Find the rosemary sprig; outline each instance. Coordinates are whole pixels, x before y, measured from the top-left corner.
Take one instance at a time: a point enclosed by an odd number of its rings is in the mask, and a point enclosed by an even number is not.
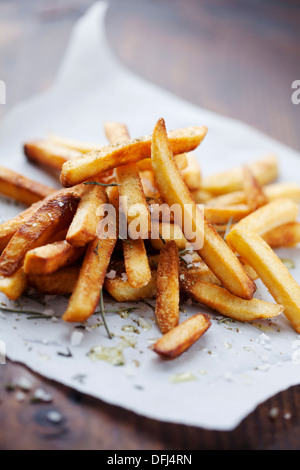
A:
[[[145,300],[143,300],[141,301],[149,307],[155,312],[155,307]]]
[[[121,184],[115,183],[101,183],[93,181],[94,182],[85,182],[82,184],[87,185],[92,185],[108,187],[117,186],[121,186]]]
[[[105,312],[104,305],[103,295],[103,291],[101,288],[100,300],[100,304],[101,312],[100,312],[103,322],[104,325],[108,335],[109,339],[112,339],[113,337],[110,331],[106,322]]]
[[[40,316],[46,318],[51,318],[41,313],[43,312],[39,312],[28,310],[15,309],[1,306],[0,309],[0,310],[4,312],[21,314],[28,315],[36,317],[36,316]]]

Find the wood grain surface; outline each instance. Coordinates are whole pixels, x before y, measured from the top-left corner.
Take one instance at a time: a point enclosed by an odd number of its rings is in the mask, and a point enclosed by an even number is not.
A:
[[[266,0],[241,1],[153,0],[111,0],[106,23],[109,42],[115,54],[128,68],[152,82],[195,104],[227,116],[240,119],[295,149],[300,150],[300,105],[296,106],[291,103],[291,83],[300,77],[300,2],[291,0],[270,2]],[[70,389],[42,378],[19,364],[10,363],[0,366],[0,449],[59,450],[71,449],[146,450],[220,450],[241,449],[300,450],[300,385],[277,395],[258,407],[232,432],[209,431],[192,427],[157,422],[77,393]],[[91,0],[40,1],[0,0],[0,79],[7,83],[7,105],[0,105],[0,118],[4,117],[12,106],[51,86],[63,56],[73,25],[91,4]],[[25,394],[24,401],[18,401],[17,390],[9,391],[7,385],[27,376],[32,382],[32,390]],[[40,387],[51,395],[51,403],[43,404],[32,403],[32,393]],[[57,410],[63,416],[59,424],[49,421],[49,412]]]

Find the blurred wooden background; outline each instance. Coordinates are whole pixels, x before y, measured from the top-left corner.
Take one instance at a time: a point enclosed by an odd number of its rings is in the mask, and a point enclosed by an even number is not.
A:
[[[292,82],[300,78],[300,2],[289,0],[206,0],[111,0],[107,18],[107,32],[110,44],[117,57],[131,70],[152,82],[195,104],[227,116],[240,119],[295,149],[300,151],[300,106],[291,104]],[[300,425],[300,385],[280,394],[260,406],[233,432],[215,432],[177,425],[162,424],[81,395],[33,374],[20,365],[10,363],[0,367],[0,449],[9,449],[253,449],[300,449],[298,433]],[[7,86],[7,105],[0,105],[0,120],[17,103],[51,86],[63,56],[73,25],[93,2],[89,0],[0,0],[0,80],[4,80]],[[31,405],[27,399],[23,404],[17,401],[14,393],[6,391],[6,384],[24,376],[30,377],[35,387],[40,387],[51,393],[54,402],[48,405]],[[59,410],[63,415],[63,421],[56,426],[45,418],[49,410]]]

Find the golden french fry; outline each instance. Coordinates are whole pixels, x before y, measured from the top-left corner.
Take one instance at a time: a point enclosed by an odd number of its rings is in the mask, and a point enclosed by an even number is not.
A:
[[[198,246],[196,250],[207,265],[229,291],[242,298],[249,299],[253,297],[256,287],[243,268],[241,264],[235,255],[225,242],[207,221],[193,200],[188,189],[183,181],[179,172],[172,158],[172,154],[166,133],[164,121],[162,119],[158,121],[153,133],[152,152],[152,162],[157,183],[162,197],[169,206],[177,205],[181,210],[181,220],[177,221],[181,227],[185,236],[190,243],[195,247],[195,241],[201,245],[201,240],[205,241],[201,248]],[[189,225],[189,230],[185,230],[186,224]]]
[[[252,212],[265,205],[269,202],[261,184],[258,181],[253,174],[252,170],[246,165],[243,170],[243,174],[244,180],[243,182],[246,202]]]
[[[108,170],[130,163],[135,163],[143,159],[151,157],[151,136],[147,136],[121,144],[108,146],[99,151],[95,151],[75,160],[70,160],[63,165],[61,176],[61,181],[63,186],[72,186],[94,177]],[[188,128],[169,132],[170,145],[174,154],[179,154],[194,150],[201,142],[205,136],[207,131],[205,126]]]
[[[142,239],[133,240],[129,239],[123,242],[123,248],[125,267],[126,272],[128,280],[130,286],[137,289],[146,285],[150,282],[151,276],[151,270],[149,264],[144,242]]]
[[[143,300],[150,299],[156,296],[157,291],[156,284],[156,271],[152,269],[150,280],[147,285],[137,288],[133,288],[129,283],[124,269],[123,273],[117,273],[112,266],[112,270],[108,270],[105,280],[104,285],[105,290],[118,302],[126,302]]]
[[[11,300],[17,300],[23,294],[27,287],[27,278],[22,267],[18,271],[11,276],[7,277],[1,276],[0,279],[0,291],[4,294]]]
[[[1,224],[0,225],[0,254],[4,250],[11,239],[16,232],[32,215],[43,203],[41,200],[28,208],[24,211],[19,214],[15,217]]]
[[[144,194],[145,194],[147,200],[148,199],[157,199],[159,196],[158,190],[154,176],[154,174],[152,170],[140,171],[140,176]]]
[[[245,322],[266,318],[271,318],[277,316],[284,311],[284,306],[263,301],[258,299],[245,300],[231,294],[225,289],[216,285],[204,282],[198,279],[195,275],[187,273],[183,282],[183,285],[186,291],[198,302],[218,312],[227,317],[238,321]]]
[[[288,269],[284,265],[272,249],[258,234],[242,229],[238,229],[233,232],[231,239],[231,243],[235,250],[251,265],[267,288],[277,303],[284,306],[284,314],[291,323],[296,331],[300,334],[300,287],[291,275]]]
[[[66,240],[75,247],[83,247],[93,240],[94,240],[97,234],[97,227],[102,217],[100,207],[108,202],[108,199],[104,187],[98,185],[96,180],[95,185],[88,185],[85,190],[81,198],[77,209],[66,236]]]
[[[243,167],[239,167],[224,172],[206,177],[202,179],[202,189],[206,190],[215,195],[219,195],[243,189]],[[278,165],[277,158],[273,155],[267,155],[267,156],[248,165],[257,181],[262,185],[268,184],[276,179],[278,175]]]
[[[290,199],[278,199],[260,208],[243,219],[235,225],[233,229],[232,228],[226,237],[227,244],[231,245],[231,239],[235,230],[244,229],[261,235],[283,224],[295,221],[298,215],[298,205]]]
[[[27,252],[24,261],[24,270],[26,274],[37,275],[43,275],[50,274],[76,262],[84,253],[84,249],[80,248],[76,248],[71,245],[65,240],[63,240],[36,248]]]
[[[130,212],[134,206],[139,205],[141,212],[144,214],[140,224],[140,238],[134,239],[133,238],[123,241],[123,249],[126,272],[130,286],[134,288],[139,288],[147,285],[151,278],[151,271],[148,260],[147,254],[144,243],[143,238],[148,238],[150,227],[150,213],[143,190],[138,168],[137,164],[133,163],[116,169],[116,177],[119,184],[119,202],[126,199],[125,208],[122,202],[120,204],[127,216],[127,223],[131,223],[134,219],[130,214]],[[126,126],[119,123],[111,122],[105,124],[105,130],[108,140],[112,143],[123,142],[129,139],[129,134]]]
[[[45,140],[38,140],[34,141],[25,143],[24,148],[24,152],[29,161],[36,163],[42,166],[45,166],[52,169],[60,171],[64,163],[72,159],[79,158],[82,154],[79,152],[61,145],[55,144],[54,142]]]
[[[269,202],[279,199],[285,198],[291,199],[295,202],[300,203],[300,186],[296,184],[292,183],[273,183],[262,187]],[[210,199],[209,204],[212,205],[225,205],[242,204],[246,203],[245,191],[236,191],[230,193],[224,194]]]
[[[40,274],[27,274],[28,284],[39,292],[44,294],[53,295],[67,295],[72,294],[80,273],[80,266],[68,266],[50,274],[45,275],[41,276]]]
[[[187,158],[188,166],[184,169],[181,171],[182,177],[186,185],[191,191],[200,189],[201,187],[201,170],[199,164],[195,155],[193,152],[191,152],[187,154]]]
[[[75,286],[66,311],[63,316],[63,320],[67,322],[83,322],[93,315],[100,299],[101,291],[105,278],[107,268],[116,243],[116,239],[109,238],[100,240],[97,238],[89,244],[83,262],[78,279]]]
[[[10,197],[17,201],[29,206],[34,203],[54,193],[55,189],[40,183],[32,180],[4,167],[0,167],[0,193]]]
[[[262,235],[262,237],[273,249],[277,248],[282,247],[292,246],[298,244],[300,241],[300,222],[292,222],[290,223],[284,224],[277,227]]]
[[[176,358],[188,349],[208,330],[211,325],[210,317],[206,314],[198,314],[191,317],[168,332],[154,344],[151,348],[153,351],[162,356],[170,358]]]
[[[157,271],[157,296],[155,313],[159,327],[162,333],[166,333],[177,325],[179,321],[179,295],[180,291],[179,284],[179,260],[177,247],[174,241],[170,241],[165,244],[160,253]]]
[[[245,204],[241,204],[221,206],[213,205],[211,207],[209,201],[208,204],[204,206],[204,214],[208,222],[214,225],[218,225],[227,224],[230,220],[234,223],[239,221],[244,218],[252,212],[252,210],[249,206]]]
[[[76,210],[78,204],[79,198],[75,190],[71,191],[67,191],[63,190],[52,195],[45,199],[43,203],[19,229],[13,236],[1,255],[0,260],[0,275],[9,276],[13,275],[21,266],[28,251],[32,249],[47,243],[52,236],[69,225]]]

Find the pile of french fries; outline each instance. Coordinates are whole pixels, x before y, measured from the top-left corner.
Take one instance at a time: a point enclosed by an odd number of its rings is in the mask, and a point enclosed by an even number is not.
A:
[[[197,314],[180,323],[180,302],[189,298],[227,317],[244,322],[275,317],[283,313],[300,334],[300,288],[274,250],[279,247],[296,245],[300,240],[300,225],[297,221],[300,187],[292,183],[275,183],[279,173],[277,158],[272,155],[222,173],[204,177],[194,152],[206,135],[207,127],[194,127],[167,132],[164,120],[160,118],[151,135],[132,140],[125,124],[109,122],[104,125],[108,142],[105,146],[74,141],[52,134],[45,140],[26,142],[24,152],[29,161],[56,172],[62,185],[60,189],[51,188],[0,167],[0,192],[28,206],[25,211],[0,226],[0,291],[13,301],[32,288],[43,294],[71,295],[62,319],[67,322],[84,322],[94,314],[104,290],[118,302],[138,301],[156,298],[155,314],[162,336],[151,348],[161,356],[175,358],[184,352],[208,330],[212,322],[209,314]],[[117,214],[125,214],[128,231],[122,238],[119,218],[105,220],[113,231],[108,234],[104,225],[105,213],[98,208],[113,205]],[[255,298],[256,279],[261,280],[274,298],[274,304]],[[175,205],[181,209],[171,218],[167,209]],[[131,227],[138,221],[139,237],[134,236]],[[155,206],[160,208],[158,216],[153,216]]]

